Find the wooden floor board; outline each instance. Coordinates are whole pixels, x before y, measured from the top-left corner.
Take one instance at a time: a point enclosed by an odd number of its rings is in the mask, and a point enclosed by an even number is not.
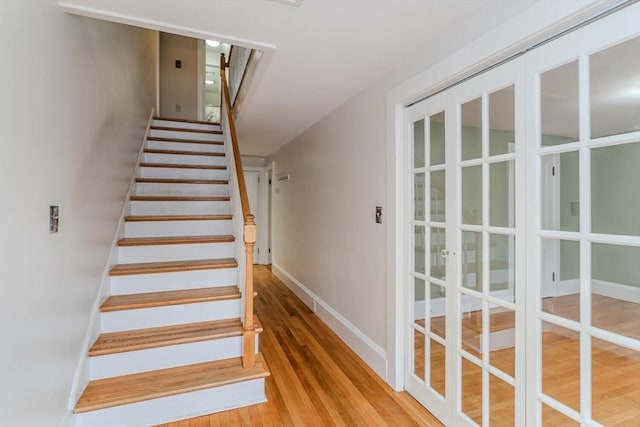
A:
[[[405,392],[396,393],[357,356],[314,314],[264,266],[255,266],[255,284],[258,295],[255,300],[255,309],[264,329],[260,336],[260,349],[271,373],[266,382],[268,402],[250,407],[233,410],[163,425],[162,427],[271,426],[435,426],[441,425],[432,415]]]

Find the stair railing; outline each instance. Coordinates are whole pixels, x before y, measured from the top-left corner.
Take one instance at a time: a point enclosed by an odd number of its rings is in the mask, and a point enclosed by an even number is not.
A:
[[[236,130],[232,112],[232,104],[226,74],[226,64],[225,55],[221,53],[220,64],[222,95],[221,124],[225,141],[225,145],[228,159],[233,159],[229,163],[229,185],[231,193],[232,211],[234,222],[235,236],[243,235],[242,242],[236,240],[236,258],[238,262],[238,285],[241,291],[244,310],[242,314],[243,328],[243,338],[242,363],[245,368],[254,366],[256,362],[255,355],[255,334],[253,304],[254,295],[253,278],[253,256],[256,239],[256,229],[255,218],[251,211],[238,144]],[[242,221],[238,218],[240,211],[242,215]]]

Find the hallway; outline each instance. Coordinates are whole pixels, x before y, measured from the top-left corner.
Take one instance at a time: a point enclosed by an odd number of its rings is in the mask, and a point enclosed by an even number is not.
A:
[[[255,285],[258,295],[255,301],[255,310],[264,328],[260,336],[260,348],[272,374],[267,380],[267,403],[163,425],[163,427],[262,426],[367,426],[414,425],[441,426],[439,422],[405,392],[395,393],[378,377],[316,316],[264,266],[255,266]]]

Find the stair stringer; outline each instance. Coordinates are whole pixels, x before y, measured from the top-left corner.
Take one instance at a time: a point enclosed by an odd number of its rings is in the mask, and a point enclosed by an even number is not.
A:
[[[117,242],[124,237],[125,227],[124,219],[130,212],[130,196],[134,193],[138,166],[143,157],[147,139],[155,117],[155,109],[152,107],[143,138],[140,146],[130,182],[122,207],[119,220],[114,233],[110,251],[103,270],[97,294],[93,304],[86,334],[81,347],[78,361],[68,399],[68,408],[71,415],[71,423],[75,426],[76,414],[73,413],[73,409],[90,380],[90,358],[88,354],[88,350],[101,333],[101,318],[100,307],[110,294],[110,279],[109,272],[112,266],[117,263],[118,255],[118,247]]]

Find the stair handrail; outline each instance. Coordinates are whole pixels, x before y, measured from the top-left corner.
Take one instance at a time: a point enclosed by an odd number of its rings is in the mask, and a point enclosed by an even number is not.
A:
[[[256,239],[256,229],[255,218],[250,209],[249,201],[239,149],[228,84],[226,76],[227,63],[223,52],[220,57],[220,68],[222,92],[222,102],[224,106],[229,129],[235,168],[244,223],[243,230],[243,238],[245,249],[245,258],[244,262],[245,276],[243,295],[244,304],[243,347],[242,363],[245,368],[254,366],[256,362],[255,355],[255,332],[253,306],[254,293],[253,282],[253,256]]]

